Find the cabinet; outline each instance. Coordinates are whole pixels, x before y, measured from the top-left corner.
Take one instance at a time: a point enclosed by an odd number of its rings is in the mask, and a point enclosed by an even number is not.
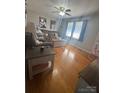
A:
[[[34,47],[36,48],[28,49],[27,49],[26,53],[26,57],[28,68],[28,74],[30,79],[32,79],[34,75],[35,75],[44,71],[48,69],[51,70],[53,70],[54,63],[54,59],[55,53],[53,49],[51,48],[44,48],[41,52],[40,47]]]

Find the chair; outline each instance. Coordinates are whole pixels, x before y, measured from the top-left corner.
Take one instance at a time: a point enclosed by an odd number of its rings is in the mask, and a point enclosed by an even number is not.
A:
[[[33,44],[27,44],[29,41],[29,40],[26,40],[27,42],[26,41],[26,45],[31,45],[31,47],[44,46],[49,46],[53,47],[53,44],[50,42],[45,42],[38,40],[38,38],[36,34],[36,31],[34,23],[30,22],[28,22],[25,30],[26,32],[26,39],[27,39],[27,37],[29,36],[31,38],[28,38],[29,39],[32,41],[29,42]],[[32,37],[32,40],[31,39]]]

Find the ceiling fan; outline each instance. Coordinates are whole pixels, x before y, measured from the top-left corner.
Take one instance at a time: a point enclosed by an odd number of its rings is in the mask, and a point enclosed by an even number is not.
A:
[[[52,12],[55,13],[59,13],[59,15],[64,16],[65,15],[72,16],[68,13],[71,12],[71,9],[64,9],[66,8],[59,6],[61,7],[53,7],[57,10]]]

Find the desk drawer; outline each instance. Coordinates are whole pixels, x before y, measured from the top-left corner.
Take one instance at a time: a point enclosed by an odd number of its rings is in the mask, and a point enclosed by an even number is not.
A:
[[[54,55],[52,55],[48,56],[41,57],[30,59],[28,64],[32,65],[32,66],[40,64],[45,63],[49,61],[52,61],[53,63],[54,59]]]

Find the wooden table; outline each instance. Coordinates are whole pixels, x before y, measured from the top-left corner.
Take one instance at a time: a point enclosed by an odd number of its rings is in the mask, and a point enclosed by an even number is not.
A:
[[[32,79],[34,75],[35,75],[44,71],[45,70],[47,70],[42,68],[42,67],[34,70],[33,67],[39,65],[45,64],[46,63],[50,63],[48,64],[49,66],[47,67],[51,69],[49,70],[53,70],[54,63],[54,59],[55,53],[53,49],[51,48],[44,48],[43,52],[42,50],[41,52],[40,47],[34,47],[36,48],[28,49],[26,51],[26,58],[27,62],[26,60],[28,66],[28,70],[29,78]]]

